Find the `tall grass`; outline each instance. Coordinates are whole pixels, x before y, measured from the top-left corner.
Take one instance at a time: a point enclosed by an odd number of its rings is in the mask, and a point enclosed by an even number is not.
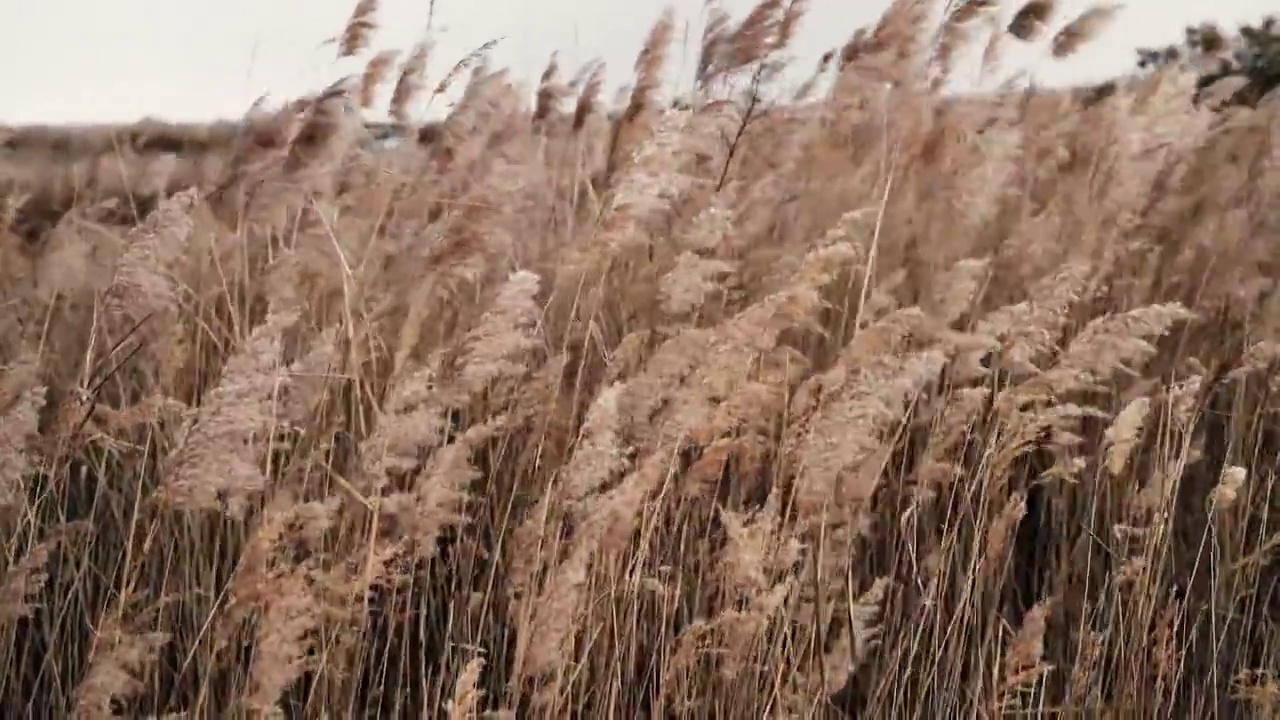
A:
[[[879,22],[824,59],[802,102],[778,103],[781,57],[805,4],[765,0],[741,20],[718,14],[703,40],[697,94],[674,107],[658,79],[673,40],[674,15],[661,15],[636,63],[637,78],[619,113],[603,113],[601,65],[562,78],[554,57],[535,92],[518,89],[479,54],[439,73],[427,42],[405,56],[371,50],[377,3],[360,2],[338,52],[370,56],[367,72],[279,110],[256,108],[242,122],[158,151],[138,139],[109,151],[85,138],[21,135],[3,169],[10,231],[33,201],[52,228],[7,232],[0,264],[0,705],[10,717],[988,717],[1004,714],[1158,717],[1273,716],[1280,704],[1280,538],[1276,486],[1280,447],[1277,167],[1275,107],[1214,113],[1193,107],[1194,74],[1176,65],[1126,80],[1101,101],[1052,90],[959,100],[938,92],[955,53],[972,45],[993,59],[1007,34],[1053,38],[1053,53],[1071,55],[1110,11],[1059,19],[1051,2],[1003,10],[994,2],[954,3],[937,28],[931,6],[898,0]],[[404,121],[454,78],[466,87],[445,121],[394,152],[362,144],[358,111],[386,81]]]

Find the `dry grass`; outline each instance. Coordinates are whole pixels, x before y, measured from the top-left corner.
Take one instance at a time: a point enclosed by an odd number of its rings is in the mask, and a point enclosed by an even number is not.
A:
[[[699,95],[675,110],[656,79],[674,34],[669,14],[651,32],[625,112],[603,115],[598,64],[563,82],[553,60],[537,89],[519,90],[475,55],[446,73],[428,67],[429,44],[308,100],[222,127],[177,132],[192,143],[153,152],[83,133],[25,131],[0,162],[8,219],[22,216],[22,194],[46,197],[53,230],[5,234],[0,263],[0,661],[0,704],[10,717],[991,717],[1002,714],[1149,717],[1274,717],[1280,706],[1280,525],[1276,483],[1280,457],[1280,343],[1277,109],[1212,113],[1191,108],[1194,76],[1177,66],[1123,83],[1102,101],[1045,92],[954,102],[935,91],[955,50],[1010,26],[993,2],[952,9],[955,28],[937,30],[906,0],[822,64],[827,94],[793,107],[743,96],[768,86],[804,4],[765,0],[745,19],[720,18],[704,40]],[[422,143],[376,153],[360,142],[358,112],[380,79],[393,84],[401,117],[451,77],[467,84],[461,100]],[[1101,15],[1071,22],[1037,0],[1023,32],[1077,48]],[[341,42],[345,54],[369,48],[376,3],[362,2]],[[152,197],[141,223],[107,217],[104,196],[126,205]],[[164,156],[172,172],[139,186],[136,174]]]

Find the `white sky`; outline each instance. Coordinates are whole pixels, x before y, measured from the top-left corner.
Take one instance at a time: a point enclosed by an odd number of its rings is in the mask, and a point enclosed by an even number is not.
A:
[[[364,60],[335,63],[332,47],[320,44],[341,29],[356,0],[310,0],[301,4],[278,0],[39,0],[9,3],[3,13],[7,31],[0,50],[0,123],[124,122],[147,117],[194,121],[238,116],[264,91],[279,99],[314,90],[361,68]],[[595,57],[607,61],[613,86],[626,82],[637,50],[666,3],[589,0],[436,0],[433,35],[437,44],[430,70],[432,82],[471,49],[493,38],[505,37],[491,56],[493,65],[511,68],[517,79],[535,82],[552,50],[559,50],[565,76]],[[1006,56],[1013,67],[1030,69],[1039,81],[1052,84],[1102,79],[1132,67],[1134,47],[1177,42],[1185,25],[1212,18],[1228,26],[1259,19],[1280,4],[1277,0],[1129,0],[1106,35],[1066,63],[1054,63],[1041,45]],[[857,27],[874,22],[889,0],[812,0],[793,51],[805,69],[825,50],[839,46]],[[383,0],[373,49],[408,49],[425,34],[429,0]],[[704,0],[672,0],[679,21],[690,23],[687,48],[677,47],[673,63],[694,63]],[[1064,0],[1059,26],[1089,4],[1084,0]],[[738,19],[755,0],[722,0]],[[1021,1],[1004,0],[1009,15]]]

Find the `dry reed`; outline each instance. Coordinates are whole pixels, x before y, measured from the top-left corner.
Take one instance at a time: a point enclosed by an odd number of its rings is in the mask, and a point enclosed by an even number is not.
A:
[[[1057,3],[1033,0],[1004,20],[990,1],[953,2],[932,31],[928,3],[897,0],[878,24],[829,54],[800,92],[780,87],[776,66],[807,4],[762,0],[739,21],[713,4],[700,49],[695,97],[672,110],[660,94],[677,18],[660,14],[635,62],[636,80],[617,113],[603,111],[604,65],[592,62],[565,80],[554,56],[529,96],[476,50],[428,85],[429,40],[411,49],[392,81],[393,51],[373,52],[362,74],[306,99],[217,127],[14,128],[0,154],[0,340],[0,706],[13,717],[341,717],[989,717],[998,713],[1118,716],[1271,716],[1280,701],[1280,566],[1275,482],[1280,461],[1280,272],[1272,257],[1279,181],[1274,104],[1217,117],[1191,103],[1195,77],[1182,65],[1121,81],[1107,98],[1044,89],[964,99],[940,92],[953,58],[976,44],[993,64],[1009,34],[1028,41],[1049,36]],[[455,82],[466,84],[447,118],[395,150],[357,142],[359,117],[390,83],[389,110],[402,127]],[[1073,55],[1112,12],[1099,7],[1056,30],[1048,56]],[[370,49],[377,2],[360,2],[338,44],[344,57]]]

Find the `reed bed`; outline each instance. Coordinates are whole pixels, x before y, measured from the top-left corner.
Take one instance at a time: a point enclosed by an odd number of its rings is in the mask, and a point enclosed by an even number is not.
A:
[[[1106,23],[1109,9],[1065,18],[1049,3],[895,1],[876,26],[860,30],[799,88],[782,85],[785,50],[805,10],[804,0],[763,0],[742,18],[712,8],[692,96],[671,98],[661,80],[675,37],[675,14],[657,17],[623,103],[606,111],[602,66],[548,67],[536,89],[520,89],[480,51],[451,65],[425,44],[400,54],[376,48],[377,1],[362,0],[335,43],[341,56],[368,57],[368,70],[282,108],[255,107],[239,124],[177,132],[191,143],[121,143],[71,132],[12,130],[0,169],[6,229],[0,255],[0,705],[9,717],[656,717],[1274,717],[1280,706],[1280,499],[1280,294],[1280,155],[1275,104],[1214,110],[1192,102],[1197,74],[1187,63],[1167,63],[1095,93],[1037,90],[959,99],[942,91],[958,52],[996,64],[1003,44],[1047,37],[1053,56],[1069,57]],[[392,151],[368,147],[359,117],[378,85],[391,88],[392,116],[410,126],[435,95],[461,89],[448,117]]]

